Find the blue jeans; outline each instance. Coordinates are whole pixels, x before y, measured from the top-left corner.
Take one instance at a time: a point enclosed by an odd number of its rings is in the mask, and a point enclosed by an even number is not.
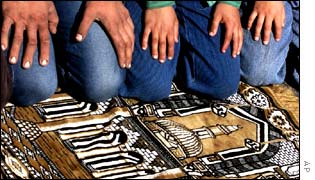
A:
[[[284,0],[285,7],[286,19],[285,25],[282,32],[282,36],[280,41],[276,42],[272,33],[268,45],[263,45],[262,40],[256,41],[253,38],[252,34],[256,30],[252,27],[251,31],[244,29],[244,41],[241,53],[241,76],[243,81],[255,86],[274,84],[278,84],[283,83],[286,75],[286,60],[289,49],[289,46],[291,42],[293,37],[292,28],[292,10],[290,4]],[[248,18],[252,10],[252,4],[248,3],[242,3],[241,9],[242,11],[242,17],[243,27],[247,27]]]
[[[179,33],[180,31],[180,38],[181,48],[176,78],[176,82],[180,88],[183,88],[189,91],[208,97],[216,99],[223,99],[235,93],[238,88],[240,77],[240,64],[239,57],[235,58],[232,58],[230,46],[224,54],[219,50],[221,49],[224,37],[224,29],[223,25],[220,25],[217,33],[214,37],[209,37],[209,30],[212,20],[212,13],[213,8],[203,4],[199,1],[176,1],[176,11],[180,26]]]
[[[153,101],[165,98],[169,95],[171,88],[171,83],[176,70],[176,59],[162,64],[152,58],[150,54],[149,50],[145,51],[141,50],[140,40],[139,36],[141,33],[141,8],[134,2],[126,3],[135,24],[135,30],[136,38],[135,51],[133,55],[132,68],[129,70],[121,69],[118,64],[116,53],[106,32],[98,23],[94,22],[91,26],[87,35],[84,41],[80,43],[76,42],[74,37],[81,19],[84,8],[84,4],[80,1],[55,1],[56,10],[59,16],[59,21],[57,33],[52,38],[50,53],[50,64],[46,67],[41,67],[38,63],[38,52],[35,53],[32,67],[27,70],[21,69],[22,48],[19,58],[19,63],[15,65],[11,65],[13,77],[13,93],[10,101],[17,105],[26,106],[51,97],[54,93],[58,85],[65,89],[70,95],[79,100],[91,102],[98,102],[106,100],[114,96],[120,95],[128,97],[134,97],[144,101]]]
[[[143,12],[145,5],[145,1],[142,2],[138,1],[126,1],[125,4],[126,8],[128,9],[134,23],[135,29],[135,46],[132,59],[132,68],[127,70],[126,79],[119,92],[120,95],[126,97],[135,97],[143,101],[154,101],[163,99],[168,97],[171,91],[171,85],[176,72],[176,68],[179,51],[179,43],[175,44],[174,54],[174,58],[171,60],[167,60],[162,64],[157,60],[153,59],[151,55],[151,43],[149,40],[147,50],[142,50],[141,46],[142,36],[144,25],[142,24],[143,20]]]
[[[292,42],[291,42],[286,64],[287,68],[286,82],[291,86],[297,90],[299,91],[300,77],[300,55],[299,51],[300,45],[299,47],[300,39],[300,34],[299,30],[300,26],[300,5],[299,1],[289,1],[290,4],[292,8],[293,20],[292,24],[293,36]]]
[[[31,67],[27,71],[21,67],[21,60],[23,55],[24,49],[25,44],[21,47],[17,64],[13,65],[10,65],[12,77],[12,92],[10,102],[18,105],[23,106],[30,105],[38,101],[43,100],[53,95],[57,87],[57,76],[55,60],[54,51],[53,45],[51,40],[50,47],[50,55],[49,60],[50,60],[49,64],[45,67],[39,66],[38,55],[38,51],[35,52],[33,62]],[[8,54],[8,51],[4,52]]]

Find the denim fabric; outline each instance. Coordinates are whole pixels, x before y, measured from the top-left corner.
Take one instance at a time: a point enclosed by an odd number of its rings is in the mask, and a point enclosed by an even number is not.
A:
[[[21,60],[19,58],[19,64],[10,66],[12,67],[14,77],[12,102],[18,105],[30,105],[42,100],[46,99],[53,95],[58,84],[67,91],[70,95],[79,100],[93,102],[100,102],[117,95],[129,97],[134,97],[144,101],[150,101],[159,100],[168,97],[171,89],[171,83],[176,71],[176,67],[178,54],[175,54],[174,60],[161,64],[156,60],[151,57],[150,46],[145,52],[141,48],[141,44],[140,40],[142,25],[142,15],[140,6],[134,1],[125,3],[129,10],[135,25],[136,42],[133,56],[132,67],[130,70],[121,69],[118,64],[116,53],[106,32],[103,27],[95,22],[92,24],[84,41],[79,43],[74,38],[83,15],[84,5],[82,1],[54,1],[59,18],[57,34],[53,35],[50,53],[50,62],[48,67],[41,67],[37,61],[38,52],[35,54],[33,66],[28,70],[22,69],[20,65]],[[179,43],[175,48],[175,52],[179,52]]]
[[[62,87],[63,87],[74,97],[80,100],[95,102],[103,101],[114,96],[118,95],[118,91],[125,78],[125,70],[120,68],[118,62],[115,51],[108,36],[102,26],[95,22],[93,22],[89,30],[86,38],[80,43],[75,40],[75,36],[83,15],[84,5],[81,1],[55,1],[56,10],[60,18],[58,28],[58,33],[55,38],[55,44],[57,64],[60,71],[59,78]]]
[[[299,90],[300,78],[300,55],[299,51],[300,45],[300,2],[298,1],[289,1],[290,4],[292,8],[293,20],[292,26],[293,34],[293,38],[289,52],[287,63],[288,70],[287,71],[286,82],[297,90]]]
[[[12,92],[10,102],[18,106],[26,106],[31,105],[39,101],[44,100],[48,98],[55,93],[57,86],[57,77],[55,60],[53,44],[50,42],[50,52],[49,63],[45,68],[39,65],[38,55],[38,51],[35,52],[33,62],[31,67],[26,70],[21,67],[21,61],[24,50],[22,45],[17,64],[11,65],[10,66],[12,74]],[[5,52],[8,53],[8,51]]]
[[[176,11],[180,24],[180,38],[181,48],[176,78],[176,81],[180,87],[197,94],[216,99],[222,99],[231,95],[237,91],[240,78],[240,65],[239,56],[236,58],[232,58],[230,46],[224,54],[220,50],[222,46],[224,38],[224,25],[220,25],[217,34],[213,37],[209,36],[209,29],[211,25],[213,9],[206,4],[203,4],[199,1],[176,1]]]
[[[79,100],[97,102],[105,100],[119,94],[118,90],[125,78],[125,71],[118,66],[116,55],[110,41],[101,26],[96,23],[92,24],[84,41],[80,43],[75,41],[75,35],[82,16],[84,4],[80,1],[54,1],[59,18],[57,34],[53,36],[53,40],[54,46],[51,41],[50,60],[48,67],[41,67],[38,63],[38,52],[36,51],[32,67],[27,70],[22,69],[20,64],[22,55],[19,58],[19,63],[16,65],[11,65],[13,77],[13,93],[10,101],[18,105],[30,105],[42,100],[46,99],[53,95],[59,82],[62,87],[66,89],[68,93],[72,95]],[[57,69],[58,71],[58,79],[57,76]],[[22,54],[23,48],[20,53]]]
[[[300,2],[298,1],[289,1],[290,4],[292,8],[293,20],[292,26],[293,32],[293,38],[292,43],[298,48],[299,48],[300,38],[299,39],[300,33]]]
[[[148,42],[148,47],[146,50],[142,50],[141,46],[142,36],[142,31],[144,27],[143,23],[143,12],[144,4],[139,4],[142,2],[132,1],[126,1],[125,4],[126,8],[128,9],[133,21],[135,28],[135,45],[131,69],[127,69],[126,79],[125,84],[123,84],[119,92],[120,95],[126,97],[135,97],[143,101],[153,101],[160,100],[169,96],[171,89],[171,84],[174,76],[176,72],[176,68],[179,51],[179,43],[175,43],[175,52],[173,60],[167,60],[162,64],[157,60],[153,59],[151,55],[151,41]]]
[[[274,84],[278,84],[283,83],[286,75],[286,60],[289,48],[291,42],[293,37],[292,28],[292,10],[290,5],[288,2],[284,2],[285,6],[286,19],[285,25],[282,32],[282,36],[280,42],[276,42],[272,33],[268,45],[263,45],[262,40],[254,41],[252,34],[256,30],[252,27],[251,31],[244,29],[244,40],[243,47],[241,53],[241,74],[242,80],[254,86]],[[247,27],[248,17],[251,13],[252,7],[250,4],[242,3],[241,7],[242,13],[242,17],[243,27],[246,28]]]

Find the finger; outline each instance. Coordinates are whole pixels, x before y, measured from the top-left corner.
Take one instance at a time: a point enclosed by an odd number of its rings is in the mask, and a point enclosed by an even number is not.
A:
[[[174,39],[177,44],[179,40],[179,23],[177,20],[174,24],[174,38],[176,39]]]
[[[22,62],[22,66],[26,69],[30,68],[32,64],[34,57],[35,52],[37,47],[37,27],[31,25],[27,27],[27,42],[25,50],[25,53]]]
[[[247,27],[248,30],[250,30],[257,16],[257,12],[255,11],[253,11],[249,17]]]
[[[93,16],[91,12],[90,14],[89,11],[85,11],[84,15],[77,32],[76,36],[76,40],[80,42],[83,41],[83,40],[86,36],[91,25],[94,21],[96,17]]]
[[[270,39],[270,35],[272,30],[271,27],[272,29],[273,18],[268,16],[265,18],[264,27],[264,31],[263,44],[267,45],[268,44]]]
[[[145,50],[147,49],[148,39],[149,41],[149,36],[151,32],[151,28],[147,26],[144,28],[144,30],[142,40],[142,49]]]
[[[19,56],[20,48],[23,41],[23,36],[24,26],[25,28],[24,24],[18,23],[19,24],[15,24],[15,27],[13,39],[10,51],[9,60],[10,63],[12,64],[16,64],[18,60]]]
[[[173,34],[171,34],[167,36],[167,47],[168,59],[171,60],[174,58],[174,43],[175,39]]]
[[[8,48],[8,44],[9,32],[11,27],[13,23],[13,21],[9,18],[4,17],[4,18],[1,31],[1,47],[2,51],[6,50],[7,46]]]
[[[121,34],[113,34],[115,35],[111,35],[115,49],[118,57],[118,61],[121,68],[126,68],[126,60],[125,49],[125,45],[124,41],[120,35]]]
[[[236,33],[235,31],[232,35],[233,41],[232,57],[235,58],[236,58],[239,47],[238,48],[239,44],[239,34],[237,30]]]
[[[152,50],[151,49],[152,56],[154,59],[158,59],[158,50],[159,36],[157,32],[156,31],[152,31],[152,44],[151,46]]]
[[[109,31],[111,35],[115,37],[114,42],[116,49],[116,51],[118,55],[118,60],[121,67],[122,68],[126,68],[127,66],[127,57],[126,53],[127,51],[127,47],[129,39],[124,26],[123,23],[119,23],[121,24],[117,24],[117,30],[115,31]],[[106,23],[104,22],[102,21],[102,23]],[[119,33],[116,33],[117,32]]]
[[[50,24],[48,24],[50,32],[54,34],[57,32],[57,27],[59,20],[59,18],[56,11],[54,4],[52,3],[53,4],[49,7],[48,18],[48,23]]]
[[[159,60],[161,63],[164,63],[166,58],[166,36],[167,35],[163,34],[159,36],[159,42],[158,46]]]
[[[283,29],[282,21],[281,17],[276,17],[274,25],[275,25],[275,30],[274,37],[276,41],[280,41],[282,34],[282,27]]]
[[[254,37],[255,41],[258,41],[260,36],[262,27],[264,23],[265,16],[263,15],[259,16],[258,17],[256,26],[255,33]]]
[[[48,32],[47,26],[43,25],[45,26],[40,27],[39,32],[40,50],[40,54],[39,59],[40,65],[44,66],[48,65],[49,61],[50,39],[49,30]]]
[[[135,42],[134,44],[135,40],[134,27],[134,26],[133,22],[130,16],[129,16],[127,20],[128,26],[129,24],[129,29],[130,29],[129,33],[128,33],[131,38],[132,36],[132,53],[134,50],[134,46]]]
[[[123,26],[125,27],[125,33],[124,33],[126,37],[125,36],[125,41],[126,45],[125,52],[126,58],[125,63],[127,68],[130,69],[131,67],[132,55],[134,47],[134,34],[133,27],[128,23],[127,22],[127,26]]]
[[[134,30],[134,24],[130,16],[127,18],[127,22],[129,26],[132,30],[133,32]]]
[[[239,38],[240,36],[239,44],[238,48],[237,55],[240,55],[241,50],[243,45],[244,35],[243,30],[241,27],[239,30]]]
[[[286,17],[285,8],[282,8],[281,18],[282,20],[282,27],[286,26],[285,25],[285,23]]]
[[[217,32],[221,19],[221,16],[214,16],[214,18],[212,22],[209,34],[211,36],[215,36]]]
[[[232,28],[226,27],[225,37],[224,40],[223,45],[221,50],[224,54],[226,51],[226,50],[229,46],[233,35]]]

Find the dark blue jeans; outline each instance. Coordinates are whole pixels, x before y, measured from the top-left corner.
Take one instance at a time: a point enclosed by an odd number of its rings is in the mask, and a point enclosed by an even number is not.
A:
[[[132,68],[127,70],[126,73],[127,73],[125,82],[122,86],[119,92],[120,95],[126,97],[136,97],[144,101],[153,101],[160,100],[169,96],[171,89],[171,85],[176,72],[176,68],[180,45],[176,42],[174,52],[175,52],[173,60],[167,60],[162,64],[157,60],[153,59],[151,55],[151,42],[148,43],[149,47],[145,50],[142,50],[141,45],[143,29],[144,29],[144,24],[142,24],[144,16],[143,15],[144,13],[145,1],[126,1],[125,4],[126,8],[128,9],[133,21],[135,28],[135,46],[133,55],[132,59]]]
[[[222,45],[224,32],[220,26],[216,36],[211,38],[208,34],[211,20],[212,7],[204,7],[199,1],[177,1],[174,7],[180,23],[180,38],[179,42],[175,47],[175,55],[174,59],[161,65],[158,61],[152,59],[150,50],[143,51],[141,48],[141,36],[142,24],[144,2],[134,1],[126,1],[125,5],[128,9],[131,15],[135,25],[136,40],[135,47],[135,51],[133,57],[132,69],[127,71],[127,79],[120,92],[121,96],[130,96],[141,97],[141,99],[148,100],[160,99],[169,95],[171,83],[176,72],[176,84],[185,91],[189,91],[212,98],[224,99],[236,92],[239,84],[240,76],[240,70],[239,57],[234,59],[231,55],[230,47],[225,54],[221,53],[220,49]],[[178,63],[178,67],[176,71],[176,63]],[[147,66],[147,70],[142,68]],[[140,89],[148,91],[144,92]]]
[[[176,77],[176,81],[179,86],[180,87],[192,92],[212,98],[219,99],[223,99],[237,92],[240,76],[240,61],[239,57],[235,58],[232,58],[230,46],[225,53],[220,52],[224,38],[224,28],[221,24],[215,37],[209,37],[209,29],[211,25],[212,19],[213,8],[203,4],[199,1],[176,1],[176,11],[180,24],[180,39],[181,47]]]

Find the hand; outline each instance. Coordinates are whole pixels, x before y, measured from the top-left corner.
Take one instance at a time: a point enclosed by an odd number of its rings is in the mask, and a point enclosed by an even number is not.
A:
[[[259,40],[260,34],[263,26],[264,35],[263,36],[263,42],[264,44],[268,44],[270,39],[270,34],[272,30],[272,26],[274,23],[274,30],[275,28],[274,37],[277,42],[281,39],[282,31],[283,26],[284,28],[285,16],[285,12],[284,3],[281,1],[256,1],[252,12],[249,18],[248,25],[248,30],[251,29],[252,25],[257,17],[257,21],[255,31],[254,39],[257,41]]]
[[[240,17],[239,10],[231,5],[224,3],[218,3],[215,9],[214,16],[209,34],[210,36],[214,36],[217,32],[219,24],[221,23],[225,24],[225,36],[223,44],[221,51],[225,53],[231,41],[233,40],[233,45],[232,56],[235,58],[238,54],[239,56],[242,47],[243,41],[243,32],[240,20]]]
[[[135,39],[134,34],[134,25],[128,11],[120,1],[87,1],[86,4],[83,18],[80,24],[76,37],[77,40],[80,41],[84,40],[91,25],[95,21],[100,21],[103,25],[109,34],[109,35],[112,40],[117,53],[119,63],[122,68],[131,68],[132,55],[134,48],[134,43]]]
[[[57,29],[58,19],[57,13],[55,8],[53,2],[49,1],[2,1],[2,9],[3,19],[1,35],[1,46],[2,50],[7,49],[10,29],[14,24],[14,35],[9,57],[9,62],[16,65],[21,45],[23,41],[23,37],[24,31],[27,31],[27,43],[25,48],[25,52],[22,61],[22,65],[25,69],[31,67],[33,60],[34,54],[36,50],[37,46],[37,35],[39,35],[40,50],[39,61],[42,66],[46,66],[49,61],[49,52],[50,38],[49,31],[52,33],[56,33]]]
[[[142,41],[142,47],[144,50],[147,48],[148,40],[151,33],[152,41],[152,57],[155,59],[159,59],[160,63],[164,63],[166,58],[166,48],[169,60],[173,59],[174,55],[174,42],[178,42],[178,31],[179,25],[177,17],[175,12],[172,6],[167,7],[158,8],[150,9],[145,10],[145,18],[144,22],[145,24],[143,36]]]

